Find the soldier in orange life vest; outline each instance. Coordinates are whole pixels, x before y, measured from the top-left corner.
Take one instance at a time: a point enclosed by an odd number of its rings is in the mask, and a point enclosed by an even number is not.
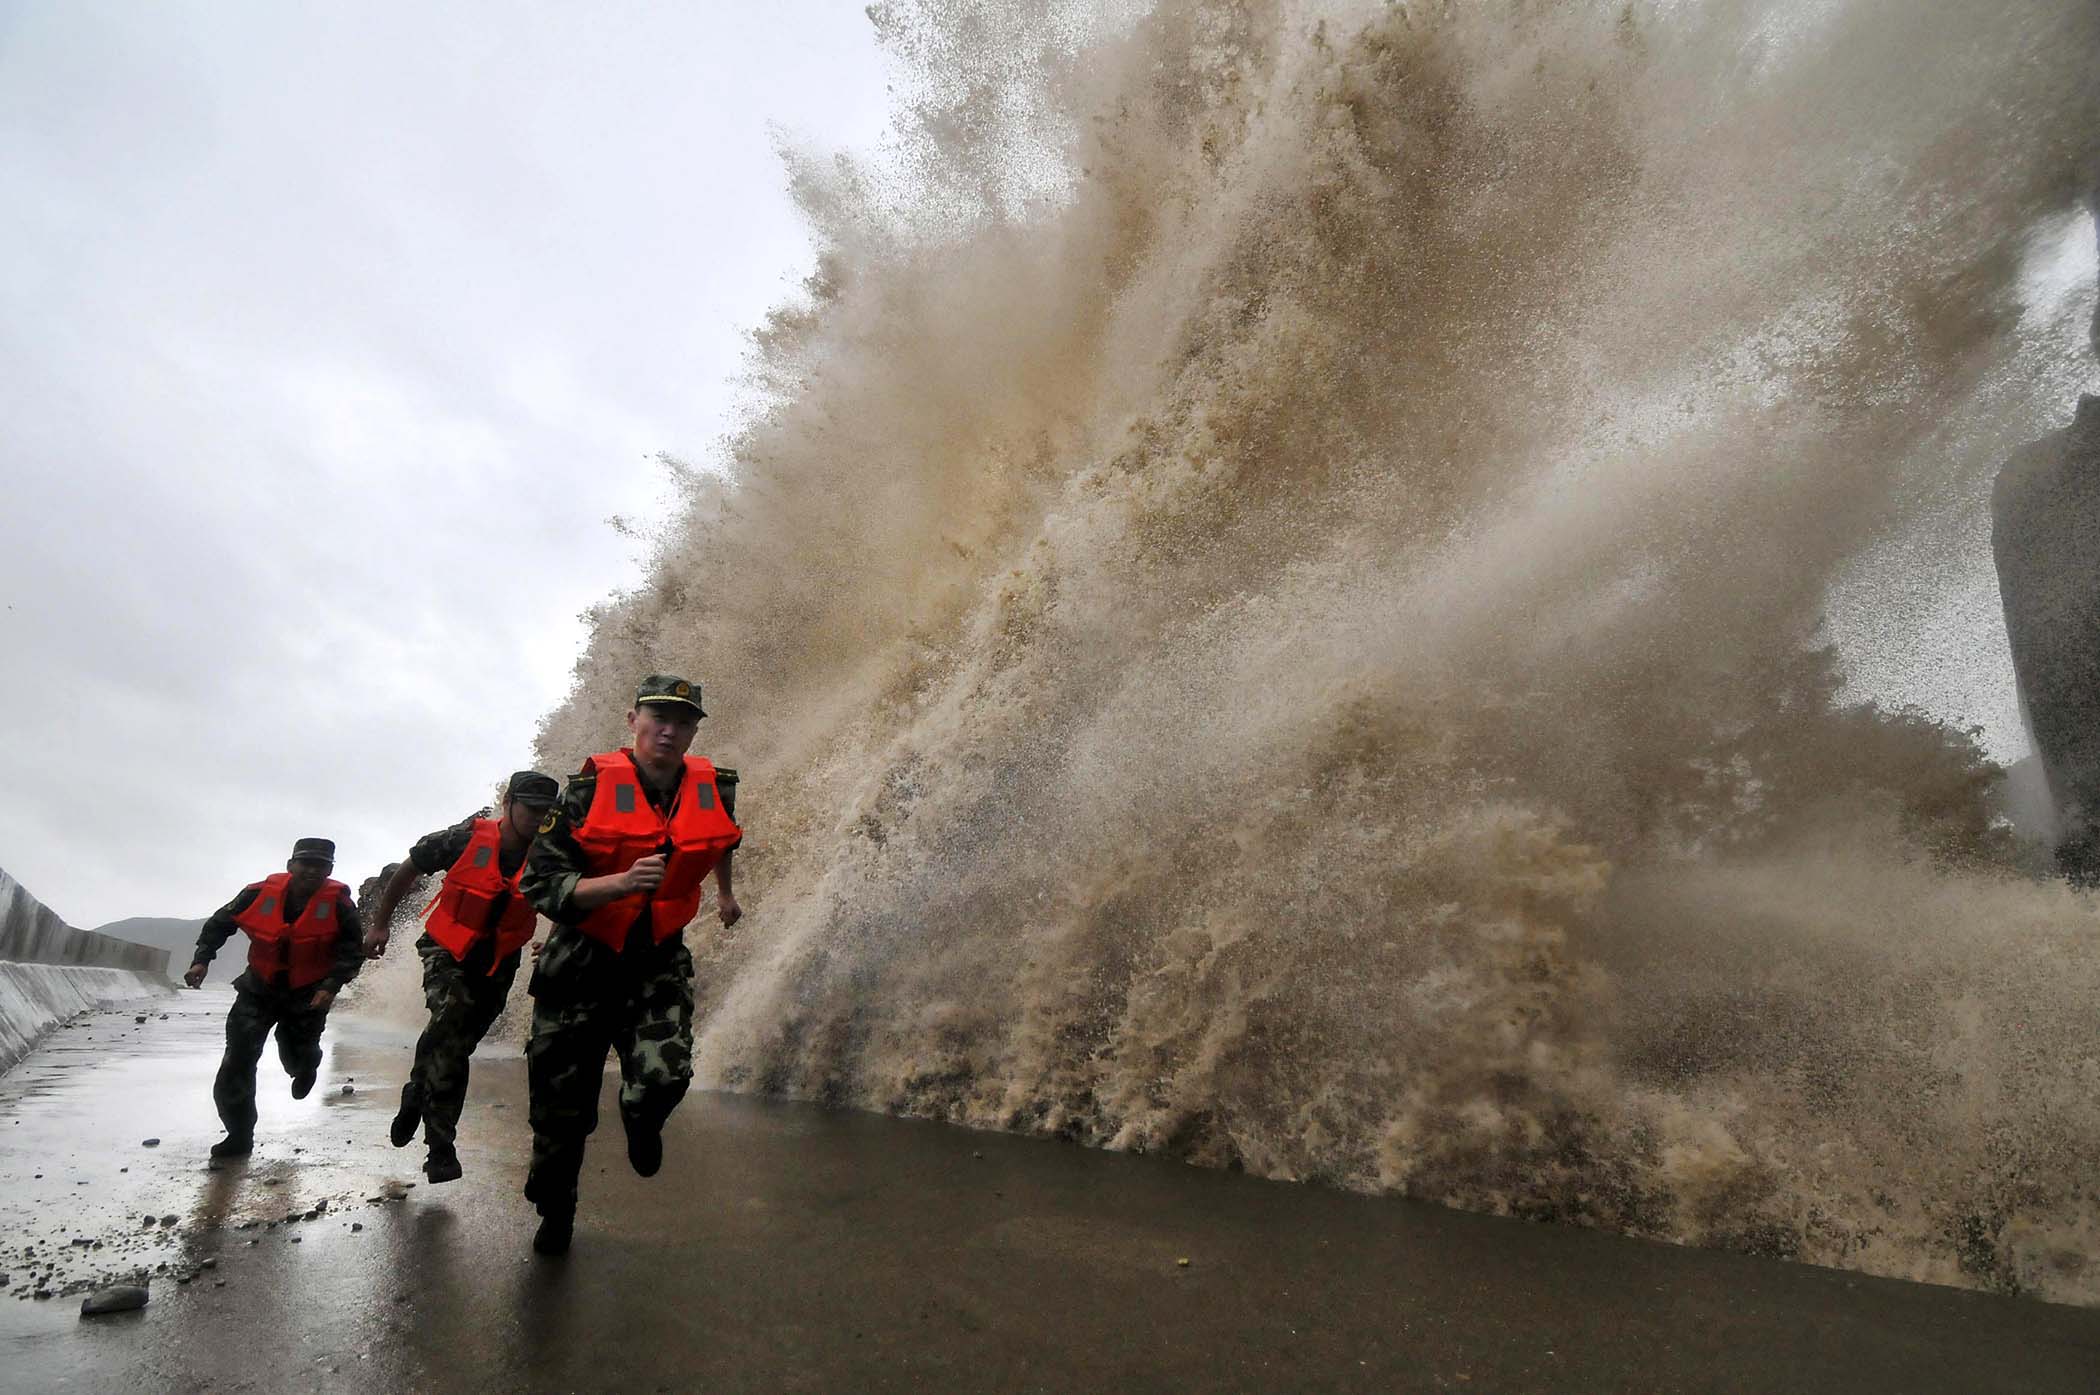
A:
[[[692,1071],[693,965],[681,932],[701,908],[704,880],[714,873],[721,924],[734,925],[741,913],[732,888],[733,853],[742,838],[734,819],[736,773],[687,754],[703,715],[700,688],[676,676],[652,675],[643,680],[627,720],[634,745],[588,758],[544,823],[528,857],[522,890],[553,926],[529,985],[536,1005],[527,1051],[533,1154],[525,1192],[544,1218],[533,1244],[541,1254],[562,1254],[569,1246],[585,1141],[596,1125],[601,1076],[609,1049],[619,1056],[622,1080],[619,1098],[631,1165],[643,1177],[654,1175],[662,1161],[662,1124],[689,1087]]]
[[[444,884],[425,912],[426,932],[417,940],[430,1019],[417,1044],[414,1063],[389,1134],[394,1147],[407,1146],[421,1126],[427,1147],[425,1175],[432,1184],[454,1180],[463,1174],[456,1150],[456,1131],[468,1084],[470,1056],[504,1006],[525,945],[535,932],[537,914],[518,892],[518,879],[538,825],[559,794],[558,783],[549,776],[526,770],[509,778],[501,819],[479,814],[418,841],[381,890],[376,918],[365,940],[365,952],[376,957],[385,951],[397,902],[421,876],[444,872]]]
[[[247,970],[234,981],[236,997],[227,1017],[225,1054],[214,1084],[213,1097],[228,1134],[209,1151],[214,1158],[242,1157],[251,1152],[256,1118],[256,1066],[266,1039],[274,1026],[280,1060],[292,1080],[293,1098],[303,1098],[312,1090],[321,1060],[320,1040],[332,998],[357,974],[363,959],[358,914],[347,885],[331,879],[335,847],[327,838],[299,838],[285,871],[249,886],[205,922],[184,982],[193,989],[202,983],[209,963],[237,928],[251,937]]]

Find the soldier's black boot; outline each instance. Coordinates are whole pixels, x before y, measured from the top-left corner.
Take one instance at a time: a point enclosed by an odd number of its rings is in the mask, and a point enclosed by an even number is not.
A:
[[[573,1228],[573,1212],[558,1210],[544,1216],[533,1241],[533,1248],[536,1253],[549,1256],[559,1256],[567,1253],[571,1244]]]
[[[227,1159],[245,1157],[252,1153],[253,1141],[251,1136],[229,1134],[209,1148],[209,1155],[215,1159]]]
[[[400,1107],[390,1126],[390,1141],[395,1148],[405,1147],[414,1137],[421,1124],[421,1109],[419,1096],[412,1081],[403,1087]]]
[[[663,1150],[660,1129],[630,1124],[628,1132],[627,1146],[630,1162],[635,1172],[644,1178],[654,1176],[661,1167]]]
[[[642,1177],[651,1177],[659,1171],[662,1161],[661,1120],[642,1117],[628,1112],[623,1106],[622,1116],[626,1134],[628,1155],[634,1171]]]
[[[432,1144],[429,1150],[424,1169],[427,1180],[434,1185],[458,1179],[462,1176],[462,1168],[454,1148],[448,1145]]]
[[[291,1091],[293,1099],[304,1099],[316,1084],[317,1068],[307,1068],[292,1078]]]

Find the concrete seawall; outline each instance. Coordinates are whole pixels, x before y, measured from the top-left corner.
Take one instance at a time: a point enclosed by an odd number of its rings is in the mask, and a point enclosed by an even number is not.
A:
[[[0,870],[0,1072],[12,1066],[55,1026],[81,1011],[112,1003],[174,992],[167,951],[72,928],[6,873]]]

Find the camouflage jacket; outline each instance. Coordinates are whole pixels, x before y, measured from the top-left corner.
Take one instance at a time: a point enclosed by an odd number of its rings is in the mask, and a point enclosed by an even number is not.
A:
[[[602,875],[576,841],[573,830],[586,820],[595,794],[595,777],[583,771],[569,779],[559,802],[549,811],[529,852],[521,892],[554,925],[535,968],[529,991],[544,1003],[599,998],[628,988],[655,971],[683,945],[679,936],[655,945],[648,936],[629,935],[625,949],[618,952],[573,928],[581,916],[571,905],[575,885],[582,877]],[[717,787],[724,811],[735,818],[738,776],[735,770],[717,767]],[[655,790],[645,779],[641,788],[654,809],[667,813],[671,792]]]
[[[409,859],[418,873],[425,876],[434,875],[447,871],[462,855],[471,839],[475,822],[493,817],[492,810],[483,809],[446,828],[425,835],[414,844],[409,853]],[[507,855],[500,858],[500,869],[507,875],[516,870],[517,862]]]
[[[425,835],[411,847],[408,859],[417,873],[427,877],[448,871],[464,853],[472,837],[475,821],[492,817],[492,811],[485,808],[448,827]],[[479,936],[471,947],[462,965],[464,972],[485,974],[490,970],[495,945],[489,936]],[[499,867],[506,876],[515,871],[523,858],[522,854],[516,859],[499,853]],[[491,913],[499,915],[507,901],[499,901]],[[417,944],[428,938],[427,931]]]

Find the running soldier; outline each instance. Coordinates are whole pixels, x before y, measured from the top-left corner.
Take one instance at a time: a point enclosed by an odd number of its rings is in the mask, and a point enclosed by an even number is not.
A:
[[[569,782],[531,849],[521,889],[553,926],[529,984],[536,1007],[527,1052],[533,1151],[525,1193],[543,1218],[533,1244],[540,1254],[562,1254],[569,1248],[585,1141],[596,1126],[600,1084],[607,1051],[618,1053],[622,1080],[619,1098],[630,1163],[640,1176],[653,1176],[662,1164],[662,1124],[688,1089],[692,1073],[693,963],[681,932],[700,910],[706,876],[715,873],[720,923],[731,927],[742,915],[732,889],[733,853],[742,837],[733,817],[737,774],[688,754],[703,714],[699,687],[675,676],[651,675],[642,681],[627,719],[633,747],[592,756]]]
[[[336,845],[326,838],[299,838],[285,869],[245,889],[204,924],[183,983],[194,989],[203,983],[209,963],[237,928],[250,936],[248,967],[234,982],[236,997],[227,1017],[225,1049],[212,1094],[227,1135],[209,1149],[212,1158],[241,1158],[251,1153],[256,1119],[256,1067],[265,1042],[274,1026],[281,1065],[292,1079],[291,1096],[302,1099],[313,1089],[322,1057],[320,1041],[333,997],[356,975],[363,961],[358,914],[347,885],[330,878]]]
[[[365,938],[364,951],[373,958],[385,953],[397,903],[424,876],[444,872],[444,883],[425,914],[426,931],[417,939],[429,1020],[417,1043],[413,1066],[389,1134],[394,1147],[405,1147],[421,1128],[427,1148],[424,1175],[434,1185],[463,1175],[456,1148],[457,1127],[468,1085],[471,1055],[504,1007],[520,961],[537,923],[534,910],[518,892],[518,881],[541,819],[556,800],[559,787],[552,777],[525,770],[509,778],[501,819],[478,814],[419,840],[381,889],[375,922]]]

